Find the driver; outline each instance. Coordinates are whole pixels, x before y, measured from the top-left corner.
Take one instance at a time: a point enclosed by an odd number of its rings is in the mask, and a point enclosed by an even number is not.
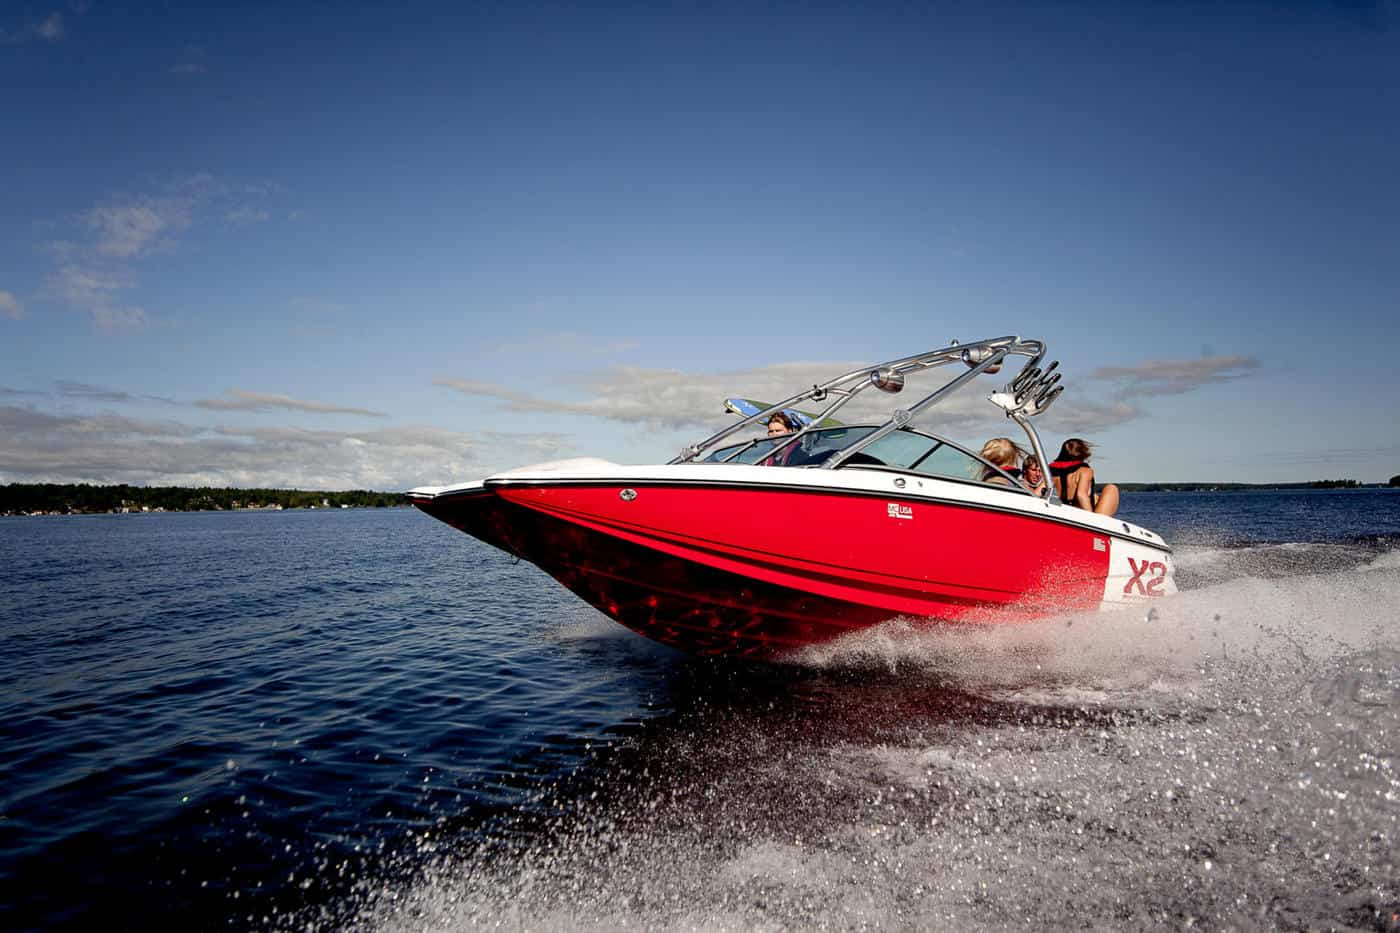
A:
[[[773,414],[767,422],[767,437],[772,438],[782,438],[801,429],[795,418],[785,412],[780,411]],[[768,457],[759,462],[763,465],[778,466],[786,466],[794,453],[800,449],[800,444],[793,444],[779,453]],[[782,441],[774,440],[774,446],[780,445]]]

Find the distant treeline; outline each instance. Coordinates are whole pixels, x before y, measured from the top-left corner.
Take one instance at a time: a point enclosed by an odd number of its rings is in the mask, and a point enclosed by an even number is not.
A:
[[[333,492],[286,489],[260,489],[168,487],[149,487],[122,485],[54,484],[10,484],[0,487],[0,514],[43,513],[69,513],[225,510],[255,508],[285,508],[392,507],[408,504],[404,494],[358,490]]]
[[[355,507],[395,507],[409,504],[405,494],[359,490],[333,492],[286,489],[254,489],[194,487],[149,487],[122,485],[56,484],[11,484],[0,487],[0,514],[132,512],[153,511],[189,511],[280,508],[289,509]],[[1338,489],[1359,488],[1362,484],[1349,478],[1285,484],[1206,483],[1118,483],[1122,491],[1197,491],[1279,489]],[[1400,486],[1400,474],[1390,479],[1388,486]]]
[[[1175,491],[1184,492],[1197,491],[1283,489],[1342,489],[1361,488],[1364,484],[1352,479],[1338,479],[1334,480],[1319,480],[1308,482],[1259,484],[1255,483],[1117,483],[1123,491]],[[1400,477],[1393,477],[1388,485],[1395,486],[1400,485]]]

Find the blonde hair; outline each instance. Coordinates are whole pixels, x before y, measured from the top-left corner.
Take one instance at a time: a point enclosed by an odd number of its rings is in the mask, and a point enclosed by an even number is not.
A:
[[[987,441],[983,446],[980,453],[985,460],[1003,469],[1015,467],[1021,459],[1027,456],[1026,451],[1009,438],[999,437]]]

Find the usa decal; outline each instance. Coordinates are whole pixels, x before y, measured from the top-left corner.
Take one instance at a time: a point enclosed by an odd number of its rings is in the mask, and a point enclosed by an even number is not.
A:
[[[887,515],[892,518],[907,520],[913,520],[913,515],[912,506],[895,503],[887,503]]]

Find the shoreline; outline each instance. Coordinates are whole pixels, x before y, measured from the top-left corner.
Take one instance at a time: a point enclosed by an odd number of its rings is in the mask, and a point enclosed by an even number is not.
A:
[[[408,501],[383,502],[384,498],[397,499],[406,495],[397,493],[376,493],[371,495],[381,500],[370,504],[330,502],[332,496],[323,496],[320,504],[293,505],[271,504],[222,506],[215,504],[199,508],[178,508],[161,506],[127,505],[111,508],[83,508],[79,507],[18,509],[0,510],[0,518],[23,518],[63,516],[185,514],[217,512],[261,513],[413,508]],[[1287,492],[1346,493],[1351,492],[1400,491],[1400,486],[1379,483],[1344,486],[1322,485],[1311,483],[1287,484],[1147,484],[1119,483],[1119,487],[1124,493],[1141,494],[1173,494]]]
[[[151,508],[133,508],[110,510],[91,510],[47,511],[41,510],[0,512],[0,518],[58,517],[75,516],[120,515],[193,514],[204,512],[249,513],[261,513],[358,510],[387,510],[413,508],[407,503],[390,505],[373,505],[301,506],[293,507],[271,506],[260,506],[229,508],[178,509],[161,507]]]

